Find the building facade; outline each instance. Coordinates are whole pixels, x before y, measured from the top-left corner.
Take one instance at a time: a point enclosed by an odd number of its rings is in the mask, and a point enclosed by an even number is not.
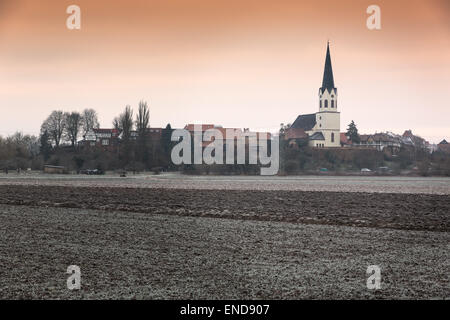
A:
[[[89,131],[84,135],[82,140],[78,142],[79,146],[88,147],[100,147],[104,149],[111,150],[117,146],[119,139],[119,131],[116,129],[93,128],[93,129]]]
[[[212,124],[188,124],[183,128],[188,131],[189,131],[192,137],[194,136],[194,132],[196,128],[201,130],[203,136],[205,131],[212,129],[218,130],[222,136],[222,142],[225,147],[228,143],[229,144],[237,145],[239,139],[246,145],[250,144],[249,143],[249,137],[254,136],[258,140],[262,139],[269,140],[273,137],[269,132],[261,132],[251,131],[247,128],[242,129],[238,128],[225,128],[221,126]],[[213,141],[202,141],[202,148],[207,146]]]

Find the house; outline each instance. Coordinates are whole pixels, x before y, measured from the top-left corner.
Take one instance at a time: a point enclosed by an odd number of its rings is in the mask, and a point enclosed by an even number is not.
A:
[[[402,138],[402,140],[403,144],[412,146],[418,148],[428,148],[429,142],[419,136],[413,134],[411,130],[407,130],[403,133]]]
[[[382,151],[386,148],[390,148],[391,151],[395,153],[400,149],[402,140],[400,136],[397,135],[390,132],[380,132],[382,133],[368,134],[364,134],[360,135],[360,142],[357,144],[353,144],[353,146],[360,147],[364,147],[377,149],[378,151]]]
[[[319,112],[310,114],[299,115],[291,126],[292,129],[302,129],[308,136],[308,144],[312,147],[324,147],[328,148],[333,147],[341,147],[340,138],[340,113],[337,108],[337,88],[335,87],[331,61],[329,44],[328,42],[325,63],[322,85],[319,89]]]
[[[340,135],[340,139],[341,147],[348,147],[352,146],[352,142],[349,138],[345,132],[341,132]]]
[[[200,127],[202,132],[207,131],[205,130],[221,127],[219,126],[217,127],[213,124],[188,124],[183,128],[186,130],[187,130],[192,133],[195,129],[195,127]]]
[[[161,128],[148,128],[147,131],[147,133],[152,142],[158,143],[161,141],[163,132],[167,129]]]
[[[448,143],[444,138],[437,146],[437,151],[445,153],[449,153],[450,155],[450,143]]]
[[[161,141],[162,135],[162,133],[167,129],[159,128],[147,128],[146,130],[146,134],[148,138],[150,138],[151,141],[155,143],[159,143]],[[134,130],[130,132],[130,139],[133,140],[137,140],[139,136],[139,132]],[[119,135],[119,138],[122,139],[122,135]]]
[[[242,129],[238,128],[223,128],[222,126],[211,124],[188,124],[183,128],[189,132],[193,138],[195,129],[201,129],[202,137],[205,131],[212,129],[216,129],[221,133],[224,147],[225,145],[233,143],[235,146],[238,140],[242,140],[246,145],[250,143],[248,137],[255,136],[258,140],[263,139],[270,140],[272,136],[269,132],[255,132],[251,131],[247,128]],[[202,141],[202,147],[208,146],[212,141]]]
[[[81,141],[77,142],[79,146],[88,147],[100,147],[107,150],[110,150],[117,146],[119,141],[119,132],[117,129],[95,128],[86,133]]]
[[[308,144],[309,138],[308,134],[301,128],[294,128],[290,127],[292,128],[287,129],[285,134],[284,136],[284,140],[287,140],[289,147],[297,147],[306,144]]]

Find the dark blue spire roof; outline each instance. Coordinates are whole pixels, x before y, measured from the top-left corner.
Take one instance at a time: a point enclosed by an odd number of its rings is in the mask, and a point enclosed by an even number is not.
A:
[[[323,80],[321,89],[322,93],[326,88],[330,93],[332,89],[335,89],[334,82],[332,67],[331,60],[329,45],[329,41],[327,45],[327,50],[325,64],[323,78]]]

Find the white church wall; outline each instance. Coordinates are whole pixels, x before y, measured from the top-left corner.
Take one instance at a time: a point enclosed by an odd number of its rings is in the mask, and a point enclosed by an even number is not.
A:
[[[334,89],[330,92],[326,89],[323,93],[319,93],[319,112],[326,111],[337,111],[337,94],[335,90]],[[334,101],[334,104],[332,104],[332,101]],[[327,101],[327,104],[324,102]],[[324,106],[328,105],[327,106],[327,107]]]
[[[314,128],[315,131],[330,130],[340,130],[340,113],[338,112],[328,112],[324,111],[326,112],[320,112],[316,113],[316,125]]]

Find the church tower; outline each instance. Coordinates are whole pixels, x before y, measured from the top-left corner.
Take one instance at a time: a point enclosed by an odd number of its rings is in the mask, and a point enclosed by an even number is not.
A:
[[[322,85],[319,89],[319,111],[316,115],[316,125],[313,131],[318,131],[322,133],[324,140],[320,146],[327,147],[340,147],[340,114],[337,109],[338,108],[337,97],[337,88],[335,87],[332,67],[329,43],[328,42],[325,62]],[[317,145],[317,143],[312,143],[312,145]]]
[[[328,42],[327,48],[324,71],[323,76],[322,86],[319,90],[319,112],[324,111],[330,111],[337,112],[337,90],[334,85],[334,80],[330,53],[329,44]]]
[[[328,42],[325,63],[322,85],[319,90],[319,112],[310,114],[299,115],[292,125],[290,129],[299,129],[308,135],[308,145],[312,147],[327,148],[340,147],[340,112],[337,111],[337,89],[334,84],[334,80],[331,61],[330,49]]]

